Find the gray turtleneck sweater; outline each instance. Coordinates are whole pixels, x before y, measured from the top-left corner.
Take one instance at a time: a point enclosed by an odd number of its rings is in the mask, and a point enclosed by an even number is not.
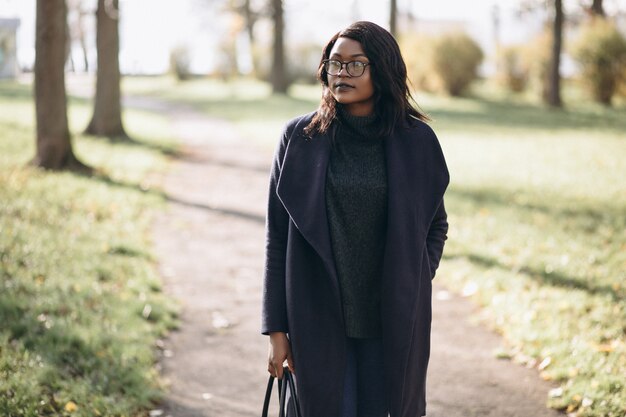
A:
[[[381,336],[380,300],[382,267],[384,251],[387,220],[387,181],[384,145],[383,139],[376,136],[373,130],[374,116],[360,117],[349,115],[341,106],[338,110],[339,122],[333,142],[327,174],[325,195],[332,247],[340,285],[346,331],[347,337],[368,338]]]

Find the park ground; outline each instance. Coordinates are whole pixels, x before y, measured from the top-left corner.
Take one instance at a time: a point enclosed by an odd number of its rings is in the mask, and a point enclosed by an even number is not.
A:
[[[65,173],[44,173],[24,166],[34,148],[32,104],[28,85],[0,84],[0,119],[1,269],[4,288],[0,300],[0,346],[0,372],[12,378],[0,378],[0,410],[9,415],[36,415],[50,409],[70,415],[159,415],[257,415],[264,382],[266,342],[258,333],[265,183],[272,151],[283,123],[291,117],[314,109],[319,92],[315,87],[296,86],[289,97],[271,97],[265,84],[245,80],[230,84],[204,79],[180,84],[168,78],[126,80],[127,108],[124,120],[136,143],[118,144],[76,134],[77,154],[101,171],[92,179]],[[622,180],[626,175],[625,108],[609,109],[587,103],[580,91],[572,88],[566,111],[548,111],[524,97],[510,97],[483,85],[471,97],[456,99],[417,95],[419,103],[431,115],[453,177],[446,199],[452,229],[437,280],[433,334],[433,360],[429,376],[429,413],[433,416],[502,416],[551,415],[545,404],[575,416],[623,417],[626,413],[623,376],[626,372],[626,276],[626,197]],[[79,132],[89,116],[89,103],[81,96],[84,80],[75,80],[70,116],[73,132]]]

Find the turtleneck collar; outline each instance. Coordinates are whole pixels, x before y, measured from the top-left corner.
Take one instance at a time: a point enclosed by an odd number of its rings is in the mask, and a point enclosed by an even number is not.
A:
[[[368,139],[377,137],[376,130],[374,126],[377,116],[373,114],[366,116],[355,116],[350,114],[342,105],[337,105],[337,111],[340,121],[355,133],[364,138]]]

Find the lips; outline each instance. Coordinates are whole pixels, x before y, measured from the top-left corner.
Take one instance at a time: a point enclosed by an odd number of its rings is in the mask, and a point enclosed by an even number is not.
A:
[[[334,84],[334,88],[336,89],[343,88],[347,89],[350,88],[354,88],[354,86],[345,82],[338,82]]]

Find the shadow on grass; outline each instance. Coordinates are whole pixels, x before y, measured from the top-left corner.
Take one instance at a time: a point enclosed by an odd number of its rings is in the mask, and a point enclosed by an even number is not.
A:
[[[452,198],[459,198],[477,205],[507,207],[516,207],[528,212],[539,212],[553,218],[555,222],[576,221],[582,230],[588,233],[594,233],[599,224],[608,224],[617,230],[626,226],[626,219],[623,215],[626,208],[619,204],[604,204],[598,207],[582,206],[580,202],[548,199],[538,196],[518,197],[513,191],[484,187],[480,189],[463,189],[453,186],[447,190],[446,195]],[[537,201],[546,201],[541,204]]]
[[[519,268],[514,268],[501,262],[495,258],[474,253],[468,252],[463,253],[447,254],[443,255],[444,259],[452,260],[461,258],[466,259],[473,264],[487,269],[494,268],[509,271],[513,270],[530,278],[543,285],[548,285],[568,289],[574,289],[581,290],[594,295],[602,295],[609,296],[614,301],[618,301],[623,300],[626,295],[608,285],[595,285],[581,278],[571,276],[555,271],[550,271],[526,265]]]
[[[76,175],[80,175],[90,179],[95,180],[113,187],[117,187],[142,193],[154,196],[168,202],[181,205],[187,207],[199,209],[245,220],[250,221],[256,224],[265,224],[265,216],[234,209],[211,206],[201,203],[181,199],[170,195],[159,189],[149,189],[142,187],[138,184],[134,183],[125,182],[113,179],[103,173],[96,173],[90,176],[77,173]]]
[[[224,97],[215,99],[194,97],[184,99],[159,95],[154,95],[155,98],[179,105],[189,105],[209,116],[225,118],[231,121],[279,121],[283,123],[296,116],[314,111],[319,103],[315,100],[309,100],[286,95],[271,95],[255,98]]]
[[[590,107],[586,108],[562,109],[551,109],[543,106],[513,102],[505,100],[494,100],[481,97],[464,98],[470,104],[470,108],[455,103],[450,106],[443,107],[433,106],[429,113],[439,125],[446,128],[467,130],[474,128],[505,129],[519,129],[532,131],[569,130],[587,129],[591,131],[608,131],[616,133],[623,133],[626,129],[626,120],[623,109],[601,108]]]
[[[215,207],[200,203],[190,201],[186,201],[172,196],[166,195],[167,201],[175,204],[179,204],[188,207],[196,208],[232,217],[249,221],[261,225],[265,225],[265,216],[253,213],[232,209]]]
[[[176,156],[177,159],[191,164],[206,165],[212,165],[220,167],[236,169],[241,170],[245,170],[269,175],[270,169],[270,164],[269,159],[267,164],[246,164],[239,161],[228,160],[213,158],[202,157],[191,153],[179,152]]]
[[[0,92],[1,96],[5,99],[17,100],[26,101],[33,101],[33,91],[31,86],[19,84],[12,80],[0,80]]]
[[[115,136],[111,137],[103,136],[98,136],[82,133],[82,137],[91,139],[97,141],[105,141],[111,144],[117,144],[148,149],[162,154],[168,156],[177,158],[181,156],[181,153],[176,144],[167,144],[155,143],[127,136]]]
[[[451,187],[447,192],[447,198],[457,199],[459,206],[469,202],[469,207],[477,213],[482,208],[498,210],[514,210],[515,222],[533,224],[533,212],[541,213],[547,217],[544,221],[568,234],[580,232],[589,235],[596,235],[600,228],[612,231],[608,239],[619,242],[618,231],[626,229],[625,207],[619,201],[613,204],[599,203],[592,205],[548,196],[534,195],[530,193],[517,194],[513,191],[494,188],[466,189]],[[453,254],[443,254],[448,259],[463,258],[478,266],[485,268],[497,268],[523,274],[544,285],[582,290],[592,294],[610,296],[615,302],[623,299],[626,295],[623,290],[582,276],[575,276],[537,266],[524,265],[520,266],[506,265],[496,258],[468,250]],[[579,240],[586,237],[578,235]]]

